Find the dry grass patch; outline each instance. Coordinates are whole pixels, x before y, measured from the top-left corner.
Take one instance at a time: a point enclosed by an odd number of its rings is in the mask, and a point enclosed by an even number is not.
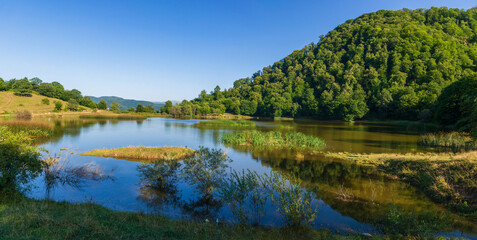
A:
[[[185,147],[148,147],[140,146],[136,147],[132,146],[130,147],[111,149],[102,149],[94,150],[80,154],[84,156],[113,157],[119,159],[146,162],[146,163],[151,162],[151,163],[158,159],[164,158],[167,159],[182,159],[191,155],[196,151]]]

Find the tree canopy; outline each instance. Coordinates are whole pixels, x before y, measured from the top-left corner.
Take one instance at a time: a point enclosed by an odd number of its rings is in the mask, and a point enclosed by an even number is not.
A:
[[[477,9],[460,10],[460,9],[433,8],[428,9],[389,11],[383,10],[363,15],[340,25],[325,36],[320,36],[318,43],[312,43],[248,77],[235,81],[232,88],[222,90],[218,85],[210,94],[204,90],[191,103],[196,114],[219,113],[223,110],[230,113],[274,117],[286,116],[291,117],[301,116],[319,119],[336,119],[351,120],[365,117],[387,119],[407,119],[414,120],[424,113],[434,115],[436,102],[444,88],[458,80],[475,74],[477,58]],[[187,108],[186,104],[181,103],[182,108]]]

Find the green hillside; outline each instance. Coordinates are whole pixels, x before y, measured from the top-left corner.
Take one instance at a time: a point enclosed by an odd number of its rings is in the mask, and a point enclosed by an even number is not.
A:
[[[126,99],[114,96],[107,96],[97,97],[89,96],[89,97],[93,102],[98,103],[102,100],[105,100],[108,104],[109,107],[113,102],[117,102],[119,105],[121,110],[126,110],[130,108],[135,108],[140,104],[144,106],[150,105],[156,110],[160,110],[160,107],[165,105],[161,103],[156,103],[148,101],[135,100],[131,99]]]
[[[219,86],[209,94],[204,90],[200,93],[199,97],[191,102],[183,102],[176,107],[187,107],[199,114],[218,112],[275,117],[309,117],[319,119],[339,119],[350,120],[364,118],[397,119],[428,119],[433,117],[436,110],[436,101],[445,87],[458,80],[476,74],[477,52],[477,9],[464,10],[440,8],[391,11],[380,11],[363,15],[355,19],[347,21],[320,38],[317,43],[312,43],[300,50],[295,51],[283,59],[255,73],[250,77],[235,81],[232,88],[221,90]]]

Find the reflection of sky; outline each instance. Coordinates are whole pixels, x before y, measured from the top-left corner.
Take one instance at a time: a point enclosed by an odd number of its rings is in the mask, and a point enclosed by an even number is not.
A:
[[[191,126],[198,120],[149,119],[140,123],[133,121],[122,121],[114,123],[109,122],[104,125],[97,124],[90,127],[81,129],[81,133],[76,136],[64,136],[57,142],[45,144],[44,146],[51,154],[60,153],[59,148],[69,148],[69,151],[80,153],[99,148],[115,148],[131,146],[186,146],[197,150],[199,146],[212,147],[221,147],[233,161],[229,166],[238,171],[248,168],[262,174],[267,173],[272,169],[262,165],[260,161],[253,159],[251,153],[240,152],[219,145],[214,141],[218,131],[225,130],[209,130],[199,129]],[[107,172],[112,171],[115,180],[88,184],[80,189],[75,189],[68,187],[59,187],[50,192],[50,198],[59,201],[79,202],[92,201],[114,210],[158,213],[175,219],[188,218],[187,213],[181,212],[178,208],[171,205],[155,206],[149,206],[138,198],[140,196],[139,185],[140,179],[136,168],[140,163],[116,159],[74,155],[68,157],[72,164],[83,164],[93,162]],[[342,232],[346,232],[351,229],[355,231],[366,232],[372,231],[372,227],[367,224],[360,223],[350,217],[342,215],[321,200],[318,200],[319,213],[314,226],[320,228],[327,228]],[[191,201],[198,197],[192,187],[181,180],[178,184],[182,201]],[[265,226],[277,226],[284,224],[277,212],[271,210],[267,210],[267,214],[262,221]],[[228,207],[222,207],[217,216],[221,221],[232,222],[233,218]],[[45,193],[40,181],[38,179],[35,184],[37,188],[32,191],[30,195],[36,198],[45,198]],[[273,209],[270,203],[267,203],[267,209]]]

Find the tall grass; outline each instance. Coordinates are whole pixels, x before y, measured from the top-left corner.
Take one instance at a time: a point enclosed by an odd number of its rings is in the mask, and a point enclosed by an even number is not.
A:
[[[419,145],[424,146],[438,148],[445,150],[460,151],[467,151],[477,149],[477,145],[475,141],[468,134],[455,132],[446,133],[442,132],[440,133],[431,133],[421,136],[418,142]]]
[[[79,155],[87,156],[110,157],[127,160],[139,160],[142,162],[154,162],[155,160],[164,158],[169,159],[181,159],[192,155],[196,152],[191,149],[183,147],[150,147],[138,146],[136,147],[132,146],[130,147],[111,149],[101,149],[93,150],[88,152],[82,153]]]
[[[127,114],[89,114],[87,115],[80,115],[79,118],[82,119],[100,119],[100,120],[104,119],[127,120],[143,120],[148,118],[148,117],[143,115]]]
[[[255,125],[255,123],[251,121],[243,120],[239,120],[235,121],[231,120],[220,119],[218,120],[213,120],[201,121],[196,124],[196,126],[201,127],[254,127]]]
[[[252,131],[234,132],[223,134],[219,139],[219,141],[225,144],[236,145],[265,146],[263,147],[282,147],[295,148],[318,147],[322,147],[326,146],[325,142],[321,139],[317,137],[313,136],[308,136],[302,133],[296,132],[291,132],[283,133],[279,131],[265,132],[257,131],[256,130]]]

